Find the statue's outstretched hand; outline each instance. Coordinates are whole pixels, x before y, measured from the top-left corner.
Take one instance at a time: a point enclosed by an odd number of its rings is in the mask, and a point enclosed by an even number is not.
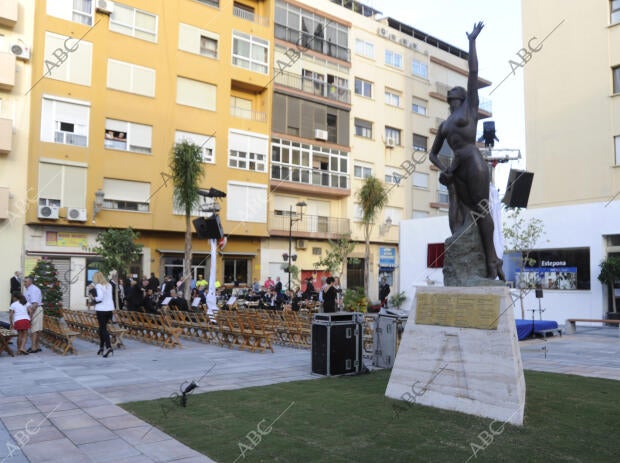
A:
[[[467,36],[469,40],[475,40],[481,31],[484,27],[484,23],[481,21],[476,24],[475,23],[471,33],[466,33]]]

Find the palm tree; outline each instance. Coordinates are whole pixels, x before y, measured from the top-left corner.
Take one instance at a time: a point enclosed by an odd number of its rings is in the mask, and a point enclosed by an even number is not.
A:
[[[192,238],[191,212],[199,203],[199,182],[204,174],[204,168],[202,162],[201,147],[185,140],[180,143],[176,143],[172,151],[169,165],[174,191],[174,204],[185,212],[185,247],[183,265],[184,296],[190,304],[191,290],[189,282],[191,280]]]
[[[373,176],[369,176],[365,180],[361,188],[356,195],[362,211],[362,221],[364,229],[365,245],[364,274],[364,285],[367,292],[369,289],[369,281],[370,267],[369,263],[370,257],[370,237],[376,216],[384,207],[387,203],[388,199],[388,194],[382,182]]]
[[[611,300],[611,311],[617,312],[615,291],[614,289],[616,280],[620,280],[620,257],[614,256],[608,256],[605,260],[600,263],[600,273],[598,277],[599,281],[607,286]]]

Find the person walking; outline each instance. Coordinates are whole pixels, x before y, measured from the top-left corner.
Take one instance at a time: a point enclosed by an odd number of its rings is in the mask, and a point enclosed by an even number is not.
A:
[[[10,320],[10,328],[17,330],[18,334],[17,346],[19,355],[27,355],[26,346],[28,334],[28,330],[30,327],[30,311],[28,308],[26,299],[20,291],[14,291],[12,294],[12,303],[10,307],[9,322]]]
[[[34,353],[41,352],[41,349],[39,345],[39,334],[43,327],[43,318],[42,295],[41,291],[33,282],[33,278],[29,276],[24,281],[24,296],[27,300],[27,304],[30,310],[30,314],[31,321],[30,325],[31,339],[31,346],[28,350],[29,353]]]
[[[383,276],[381,283],[379,291],[379,298],[381,303],[381,307],[387,307],[388,303],[388,302],[387,298],[390,293],[391,290],[386,278],[384,277]]]
[[[111,347],[110,336],[107,327],[107,323],[112,320],[114,308],[113,293],[112,287],[101,272],[96,272],[93,276],[93,281],[95,284],[95,288],[97,295],[95,301],[95,309],[99,327],[100,347],[96,355],[101,355],[105,358],[114,353]],[[104,353],[104,345],[106,349]]]

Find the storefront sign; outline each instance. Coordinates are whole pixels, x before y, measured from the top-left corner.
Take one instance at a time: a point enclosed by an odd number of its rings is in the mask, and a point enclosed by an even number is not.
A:
[[[84,247],[88,245],[87,234],[80,233],[60,232],[46,231],[46,245],[48,246],[69,247],[80,248]]]

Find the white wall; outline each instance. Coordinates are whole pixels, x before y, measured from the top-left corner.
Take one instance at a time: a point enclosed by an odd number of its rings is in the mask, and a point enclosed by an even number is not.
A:
[[[606,256],[604,235],[620,234],[620,199],[609,203],[595,203],[525,210],[525,218],[534,217],[543,220],[545,232],[535,249],[550,249],[584,247],[590,247],[590,290],[545,290],[541,305],[545,310],[543,318],[549,320],[555,320],[562,325],[567,318],[603,318],[607,310],[606,294],[604,286],[598,281],[599,264]],[[427,243],[443,242],[450,234],[447,217],[435,217],[401,221],[400,250],[400,274],[401,288],[407,293],[408,299],[404,308],[410,308],[416,285],[427,285],[427,277],[440,285],[444,284],[442,270],[426,268]],[[538,302],[533,292],[525,298],[525,309],[538,308]],[[515,318],[521,318],[520,306],[515,306]]]

